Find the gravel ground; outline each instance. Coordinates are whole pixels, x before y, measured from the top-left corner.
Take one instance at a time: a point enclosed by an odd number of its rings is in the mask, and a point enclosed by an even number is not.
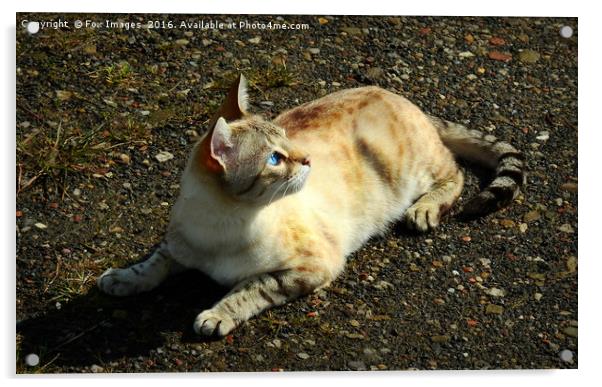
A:
[[[561,38],[559,31],[565,24],[577,31],[577,19],[543,18],[483,18],[268,16],[202,17],[206,20],[308,23],[309,31],[232,29],[44,29],[33,36],[17,29],[17,365],[17,373],[461,369],[577,368],[577,37]],[[465,224],[450,216],[438,230],[419,236],[397,226],[350,257],[346,271],[331,287],[256,317],[222,340],[203,340],[192,333],[192,318],[227,292],[199,273],[185,273],[146,295],[121,299],[106,297],[95,290],[94,280],[104,269],[141,260],[163,236],[170,208],[178,194],[179,176],[195,138],[223,97],[225,87],[240,69],[250,78],[252,109],[272,118],[282,110],[340,89],[375,84],[407,96],[424,110],[507,139],[524,152],[529,170],[526,191],[507,209]],[[171,19],[165,16],[69,15],[62,19],[139,21]],[[462,203],[490,177],[487,172],[466,164],[468,180]],[[17,14],[17,20],[57,20],[61,15]],[[173,15],[173,22],[202,20],[197,16]]]

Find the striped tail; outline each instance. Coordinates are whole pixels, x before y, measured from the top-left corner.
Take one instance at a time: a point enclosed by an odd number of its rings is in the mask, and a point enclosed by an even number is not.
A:
[[[526,183],[525,172],[525,163],[523,155],[515,148],[507,142],[497,140],[493,135],[487,135],[477,130],[469,130],[465,126],[435,117],[429,116],[430,120],[437,129],[443,143],[459,157],[485,166],[495,170],[495,178],[485,189],[466,203],[459,215],[462,219],[470,219],[491,213],[510,204]]]

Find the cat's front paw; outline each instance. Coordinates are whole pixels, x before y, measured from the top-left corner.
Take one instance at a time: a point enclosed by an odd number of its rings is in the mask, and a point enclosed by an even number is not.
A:
[[[97,285],[100,290],[105,293],[114,296],[127,296],[139,293],[140,291],[139,286],[134,279],[128,269],[117,269],[111,268],[107,270],[97,278]]]
[[[430,229],[433,229],[438,226],[440,218],[440,206],[435,203],[420,203],[418,202],[411,206],[405,213],[405,220],[407,225],[410,229],[414,229],[421,232],[424,232]]]
[[[234,320],[225,312],[214,309],[208,309],[199,314],[196,318],[193,327],[195,332],[200,335],[211,336],[216,335],[221,337],[225,336],[233,330],[236,326]]]

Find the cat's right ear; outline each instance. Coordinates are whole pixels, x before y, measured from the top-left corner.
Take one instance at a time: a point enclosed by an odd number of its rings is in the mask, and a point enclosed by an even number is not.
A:
[[[241,118],[247,113],[248,107],[248,94],[247,90],[248,84],[246,78],[240,73],[236,80],[232,85],[224,101],[210,122],[209,127],[212,128],[217,122],[218,118],[223,117],[227,122],[236,120]]]
[[[223,117],[220,117],[217,121],[216,125],[213,129],[211,137],[211,156],[217,161],[224,166],[232,150],[233,146],[231,139],[231,129]]]

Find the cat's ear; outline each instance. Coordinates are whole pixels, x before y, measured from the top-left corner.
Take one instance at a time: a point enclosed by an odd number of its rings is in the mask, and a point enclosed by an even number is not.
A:
[[[240,73],[238,77],[232,85],[224,101],[210,122],[210,128],[215,125],[219,117],[223,117],[227,121],[233,121],[241,118],[247,113],[248,107],[248,94],[247,90],[248,84],[246,78]]]
[[[210,141],[210,156],[213,162],[219,165],[212,165],[208,164],[207,166],[216,171],[222,171],[226,169],[226,163],[232,154],[234,146],[231,140],[231,136],[232,134],[231,129],[223,117],[219,117],[211,133]],[[220,168],[215,168],[219,166]]]

